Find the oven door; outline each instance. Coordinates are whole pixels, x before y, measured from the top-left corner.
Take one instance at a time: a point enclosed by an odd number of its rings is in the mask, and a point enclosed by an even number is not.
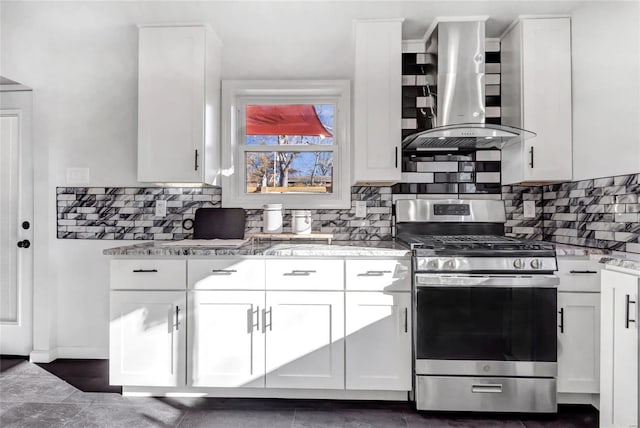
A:
[[[552,275],[511,276],[507,275],[442,275],[417,273],[415,277],[415,334],[416,374],[431,375],[526,376],[554,377],[557,373],[557,290],[558,278]]]

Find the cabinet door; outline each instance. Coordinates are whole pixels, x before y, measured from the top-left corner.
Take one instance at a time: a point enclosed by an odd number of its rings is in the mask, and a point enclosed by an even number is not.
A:
[[[264,336],[260,329],[260,311],[264,306],[265,291],[195,291],[189,293],[189,340],[188,345],[190,366],[189,377],[193,386],[212,387],[264,387]]]
[[[639,278],[633,275],[606,270],[602,270],[601,312],[601,326],[602,330],[601,345],[600,427],[625,427],[638,426],[638,333],[637,318],[638,312],[636,303],[638,298]]]
[[[144,182],[202,182],[204,178],[202,165],[204,141],[205,49],[206,28],[202,26],[141,27],[139,33],[138,130],[138,180]]]
[[[401,107],[402,73],[401,69],[402,39],[402,21],[398,20],[361,21],[355,24],[354,128],[354,181],[359,183],[376,182],[398,182],[401,178],[401,122],[402,112]]]
[[[558,296],[558,305],[560,313],[560,322],[558,332],[558,392],[565,393],[599,393],[599,389],[600,311],[600,295],[596,293],[570,293],[560,292]]]
[[[185,307],[186,293],[178,291],[113,291],[110,297],[110,356],[109,360],[110,384],[136,386],[180,386],[185,384]]]
[[[291,388],[344,389],[344,292],[318,292],[266,291],[266,308],[263,312],[263,329],[266,329],[266,388]]]
[[[569,18],[552,18],[550,19],[525,19],[522,23],[522,108],[524,113],[523,128],[536,132],[537,136],[525,142],[525,156],[524,179],[528,181],[560,180],[569,182],[572,178],[572,163],[568,160],[572,159],[571,72],[571,39]]]
[[[412,385],[411,376],[412,371],[411,348],[411,293],[355,292],[346,292],[346,388],[361,390],[397,390],[404,391],[411,390]]]

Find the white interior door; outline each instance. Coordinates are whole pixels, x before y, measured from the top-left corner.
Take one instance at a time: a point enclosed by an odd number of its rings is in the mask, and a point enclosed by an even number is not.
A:
[[[210,387],[264,387],[265,353],[264,335],[261,330],[260,309],[264,308],[265,291],[193,291],[189,297],[189,362],[190,378],[193,386]]]
[[[411,331],[411,293],[357,292],[346,292],[346,388],[358,390],[391,390],[408,391],[412,388]]]
[[[0,98],[0,139],[1,143],[0,156],[0,206],[0,354],[11,355],[27,355],[32,351],[33,335],[32,329],[33,255],[32,248],[33,224],[33,180],[31,138],[31,91],[17,91],[15,92],[2,92]]]
[[[185,314],[186,292],[180,291],[112,291],[110,302],[110,354],[109,358],[110,384],[115,385],[146,386],[181,386],[185,384],[186,376]]]
[[[263,325],[266,330],[266,388],[295,388],[344,389],[344,292],[284,291],[266,291],[266,308]]]

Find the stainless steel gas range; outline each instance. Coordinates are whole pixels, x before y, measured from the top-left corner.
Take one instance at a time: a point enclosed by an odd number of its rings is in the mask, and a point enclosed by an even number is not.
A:
[[[504,236],[505,211],[502,200],[401,200],[396,203],[396,238],[410,246],[413,254],[414,391],[417,410],[525,412],[556,412],[557,338],[557,267],[554,245],[543,242],[518,240]]]

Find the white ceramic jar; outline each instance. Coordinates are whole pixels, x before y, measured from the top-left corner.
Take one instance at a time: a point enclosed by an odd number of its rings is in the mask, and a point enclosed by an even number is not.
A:
[[[295,234],[310,234],[312,229],[312,224],[311,211],[307,210],[292,210],[292,232]]]
[[[263,232],[268,233],[283,233],[283,208],[282,204],[267,204],[263,206]]]

